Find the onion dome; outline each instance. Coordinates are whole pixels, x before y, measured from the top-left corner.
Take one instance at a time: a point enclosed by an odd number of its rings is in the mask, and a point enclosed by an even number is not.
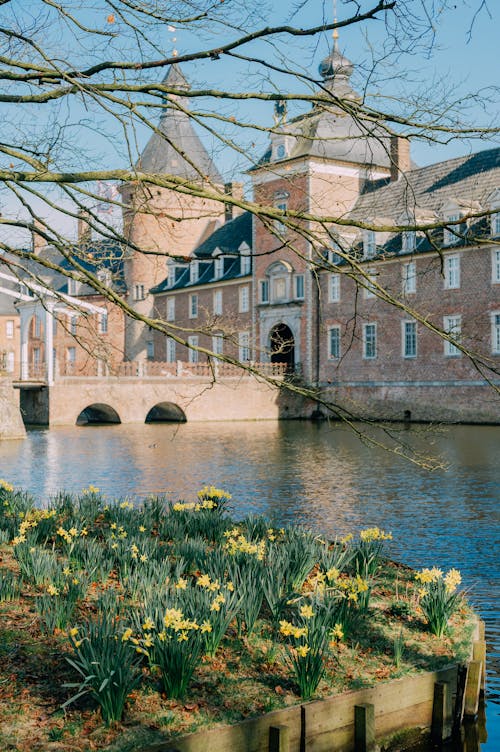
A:
[[[336,77],[342,77],[349,79],[352,74],[354,67],[353,63],[341,54],[335,45],[333,51],[319,64],[319,73],[323,80],[327,81]]]

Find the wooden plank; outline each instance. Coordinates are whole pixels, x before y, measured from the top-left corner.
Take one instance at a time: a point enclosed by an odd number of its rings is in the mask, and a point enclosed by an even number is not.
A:
[[[467,680],[465,690],[464,713],[465,717],[474,718],[477,714],[479,705],[480,687],[481,683],[482,665],[482,661],[470,661],[468,667]]]
[[[434,744],[439,744],[451,736],[452,726],[452,719],[451,696],[450,685],[446,682],[437,682],[434,687],[434,691],[431,732],[431,738]]]
[[[473,661],[481,662],[482,666],[480,685],[480,690],[483,695],[485,691],[485,683],[486,649],[486,642],[481,639],[473,642],[473,648],[472,657]]]

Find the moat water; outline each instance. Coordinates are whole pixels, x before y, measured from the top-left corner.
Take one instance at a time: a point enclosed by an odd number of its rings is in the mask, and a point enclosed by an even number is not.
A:
[[[443,467],[431,471],[357,439],[351,430],[336,424],[297,422],[258,422],[164,425],[73,427],[29,431],[26,440],[0,442],[0,476],[46,500],[58,490],[78,491],[91,483],[110,496],[140,498],[151,493],[164,493],[171,499],[192,499],[200,486],[211,482],[232,492],[234,514],[261,513],[280,523],[300,523],[331,538],[375,524],[394,534],[389,554],[414,567],[439,565],[442,569],[459,568],[470,598],[486,623],[488,648],[487,741],[481,731],[481,752],[500,752],[500,461],[500,426],[461,426],[431,428],[423,426],[394,427],[395,438],[442,463]],[[370,437],[378,441],[392,441],[381,429],[374,429]]]

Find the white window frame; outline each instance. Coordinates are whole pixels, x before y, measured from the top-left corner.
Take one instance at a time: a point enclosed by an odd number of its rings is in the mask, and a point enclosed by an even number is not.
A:
[[[189,280],[191,284],[193,284],[197,282],[199,278],[199,266],[198,261],[191,261],[189,267]]]
[[[454,336],[454,338],[459,340],[461,335],[462,317],[459,313],[452,315],[443,316],[443,329],[446,333]],[[447,340],[445,338],[444,343],[444,355],[447,357],[460,357],[462,354],[460,349]]]
[[[155,354],[154,340],[147,340],[146,345],[146,354],[147,360],[154,360]]]
[[[457,223],[461,218],[461,214],[457,212],[447,215],[444,222],[453,222],[458,224],[453,224],[453,231],[443,226],[443,246],[453,246],[459,243],[461,238],[455,233],[460,231],[461,226]]]
[[[363,325],[363,359],[369,360],[373,360],[377,358],[377,322],[369,322],[364,324]],[[373,347],[371,354],[368,354],[369,347]],[[368,331],[372,332],[368,338]]]
[[[459,254],[449,254],[444,256],[444,289],[460,289],[461,283],[461,258]]]
[[[188,347],[189,345],[188,354],[188,362],[193,363],[198,363],[199,359],[199,354],[197,350],[190,349],[193,347],[198,347],[199,343],[199,339],[198,335],[190,335],[188,338]]]
[[[251,359],[250,342],[250,335],[248,331],[244,331],[238,333],[238,357],[240,362],[246,362]]]
[[[288,201],[282,199],[274,203],[274,207],[282,212],[286,212],[288,208]],[[275,229],[278,233],[282,234],[286,232],[286,225],[279,219],[275,219]]]
[[[6,338],[9,339],[13,339],[14,337],[14,320],[7,320],[6,323]]]
[[[327,348],[328,356],[329,360],[336,360],[340,359],[341,355],[341,327],[338,325],[334,325],[328,328],[328,335]],[[331,346],[335,343],[335,347]]]
[[[144,284],[139,283],[134,285],[134,301],[141,301],[145,299],[145,295]]]
[[[223,355],[223,350],[224,340],[223,335],[220,333],[212,336],[212,350],[215,355]]]
[[[175,314],[176,300],[174,296],[169,296],[166,300],[166,317],[167,321],[175,321]]]
[[[220,256],[215,257],[214,262],[214,279],[219,279],[223,277],[224,273],[224,257],[220,255]]]
[[[68,363],[70,363],[74,364],[76,361],[76,347],[72,346],[68,346],[66,352],[66,359]]]
[[[101,334],[107,334],[108,332],[108,313],[106,312],[102,312],[104,313],[98,314],[98,332]]]
[[[198,294],[193,293],[189,295],[189,319],[193,319],[198,317]]]
[[[496,355],[500,355],[500,311],[492,311],[491,314],[491,352]]]
[[[251,257],[249,252],[241,252],[240,257],[240,272],[242,276],[251,274]]]
[[[73,296],[77,295],[77,281],[74,279],[70,277],[67,284],[68,288],[68,295]]]
[[[176,362],[176,341],[170,337],[166,337],[166,362],[173,363],[171,362]]]
[[[365,258],[369,258],[373,257],[376,253],[377,249],[376,238],[376,232],[373,230],[365,229],[363,233],[363,254]]]
[[[368,279],[364,279],[364,281],[367,286],[363,288],[363,295],[364,299],[371,299],[377,297]],[[367,275],[369,279],[375,281],[377,274],[370,271]]]
[[[417,282],[416,261],[409,261],[411,262],[404,263],[402,269],[402,286],[404,295],[415,294],[417,290]]]
[[[297,300],[304,300],[305,296],[305,279],[304,274],[298,274],[294,276],[294,298]]]
[[[491,233],[492,237],[496,237],[500,236],[500,210],[496,210],[491,215]]]
[[[214,290],[213,295],[213,311],[214,315],[222,315],[223,311],[223,292],[220,288],[220,290]]]
[[[250,294],[248,285],[244,285],[239,287],[239,313],[248,313],[250,308]]]
[[[341,275],[338,273],[332,273],[329,275],[328,292],[328,299],[330,303],[339,302],[341,294],[340,279]]]
[[[417,322],[413,320],[404,320],[401,322],[402,340],[402,356],[406,359],[413,359],[417,357],[418,353]],[[407,346],[411,343],[411,347]]]
[[[270,302],[270,283],[269,279],[260,279],[259,282],[259,300],[261,304],[266,304]]]
[[[496,284],[500,283],[500,248],[493,248],[491,254],[492,278],[492,283]]]
[[[413,253],[416,249],[417,241],[416,230],[407,230],[402,232],[401,237],[401,249],[402,253]]]

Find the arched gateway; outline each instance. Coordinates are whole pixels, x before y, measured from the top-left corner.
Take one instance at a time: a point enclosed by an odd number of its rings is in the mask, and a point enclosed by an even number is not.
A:
[[[288,370],[293,370],[295,363],[295,343],[293,334],[290,328],[285,323],[280,323],[273,327],[269,335],[270,339],[269,345],[271,362],[285,364]]]

